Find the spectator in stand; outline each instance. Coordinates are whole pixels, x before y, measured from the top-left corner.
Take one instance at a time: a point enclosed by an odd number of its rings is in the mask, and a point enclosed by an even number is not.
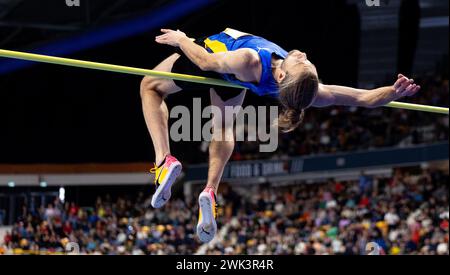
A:
[[[419,174],[407,169],[396,169],[392,178],[370,178],[366,176],[356,181],[341,182],[332,179],[320,184],[299,184],[283,187],[255,186],[253,192],[244,192],[238,187],[232,188],[226,185],[218,200],[227,202],[219,212],[219,222],[225,231],[218,238],[216,244],[207,247],[206,254],[251,254],[255,255],[278,254],[320,255],[327,254],[365,254],[367,242],[376,242],[382,249],[382,253],[394,255],[401,254],[448,255],[449,227],[448,171],[422,169]],[[69,242],[77,242],[82,254],[134,255],[149,254],[195,254],[201,247],[194,234],[197,215],[195,203],[179,199],[170,202],[163,211],[155,211],[148,207],[150,199],[140,195],[133,200],[120,198],[113,202],[109,199],[100,198],[90,207],[81,207],[72,202],[61,203],[55,202],[35,213],[27,212],[15,223],[11,231],[6,234],[0,248],[1,254],[13,254],[62,253]]]

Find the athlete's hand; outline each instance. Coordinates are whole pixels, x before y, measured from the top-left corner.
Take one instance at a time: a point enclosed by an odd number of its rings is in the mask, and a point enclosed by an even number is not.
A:
[[[405,76],[399,73],[398,78],[398,79],[394,85],[394,88],[397,95],[402,97],[411,96],[415,95],[421,88],[421,86],[415,84],[413,79],[410,79]]]
[[[181,39],[187,38],[187,37],[185,33],[179,30],[176,31],[168,29],[160,29],[163,34],[156,37],[155,40],[157,43],[169,45],[176,47],[179,47]]]

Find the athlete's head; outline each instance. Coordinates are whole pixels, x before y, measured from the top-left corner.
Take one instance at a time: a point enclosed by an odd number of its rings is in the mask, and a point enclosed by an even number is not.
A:
[[[297,50],[292,50],[282,63],[276,74],[276,77],[279,84],[280,96],[280,100],[283,110],[278,119],[278,125],[282,128],[284,132],[290,132],[296,129],[301,123],[304,117],[305,109],[311,106],[317,94],[319,86],[319,80],[317,71],[315,67],[307,58],[306,54]]]

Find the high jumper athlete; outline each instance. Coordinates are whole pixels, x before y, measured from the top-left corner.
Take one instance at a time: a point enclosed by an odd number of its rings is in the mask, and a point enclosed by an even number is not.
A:
[[[184,90],[210,90],[211,104],[224,111],[226,106],[241,106],[247,89],[260,96],[269,96],[278,99],[283,109],[278,119],[278,125],[285,132],[293,131],[301,124],[306,110],[311,107],[325,107],[333,105],[373,108],[381,106],[403,97],[414,95],[422,88],[400,73],[394,85],[370,90],[357,89],[349,87],[320,84],[316,67],[308,59],[306,54],[298,50],[286,51],[274,43],[260,37],[228,28],[223,32],[195,41],[179,30],[161,29],[162,34],[156,37],[156,42],[176,47],[179,53],[174,53],[153,69],[160,71],[199,75],[223,79],[246,88],[238,93],[233,92],[219,93],[217,89],[205,85],[147,76],[142,81],[140,89],[145,120],[151,136],[156,156],[155,166],[152,170],[155,175],[156,190],[151,203],[154,208],[161,208],[171,197],[171,187],[182,170],[181,163],[170,153],[168,129],[168,109],[164,99],[171,94]],[[213,140],[209,147],[209,166],[206,187],[199,197],[199,218],[197,226],[197,235],[202,242],[206,243],[212,240],[217,232],[216,217],[216,194],[225,166],[232,154],[235,144],[235,140]],[[215,123],[222,123],[225,133],[230,124],[212,121]]]

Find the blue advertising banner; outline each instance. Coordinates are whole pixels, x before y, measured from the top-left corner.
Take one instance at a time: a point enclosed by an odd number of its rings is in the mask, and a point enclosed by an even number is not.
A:
[[[379,167],[402,166],[406,165],[432,161],[445,160],[449,159],[449,143],[438,143],[440,144],[425,145],[403,148],[393,148],[379,149],[371,151],[314,156],[292,158],[287,160],[267,160],[235,162],[230,162],[224,170],[223,179],[251,178],[275,176],[292,175],[310,172],[333,171]],[[206,164],[192,166],[187,169],[186,181],[191,181],[206,180],[208,166]]]

